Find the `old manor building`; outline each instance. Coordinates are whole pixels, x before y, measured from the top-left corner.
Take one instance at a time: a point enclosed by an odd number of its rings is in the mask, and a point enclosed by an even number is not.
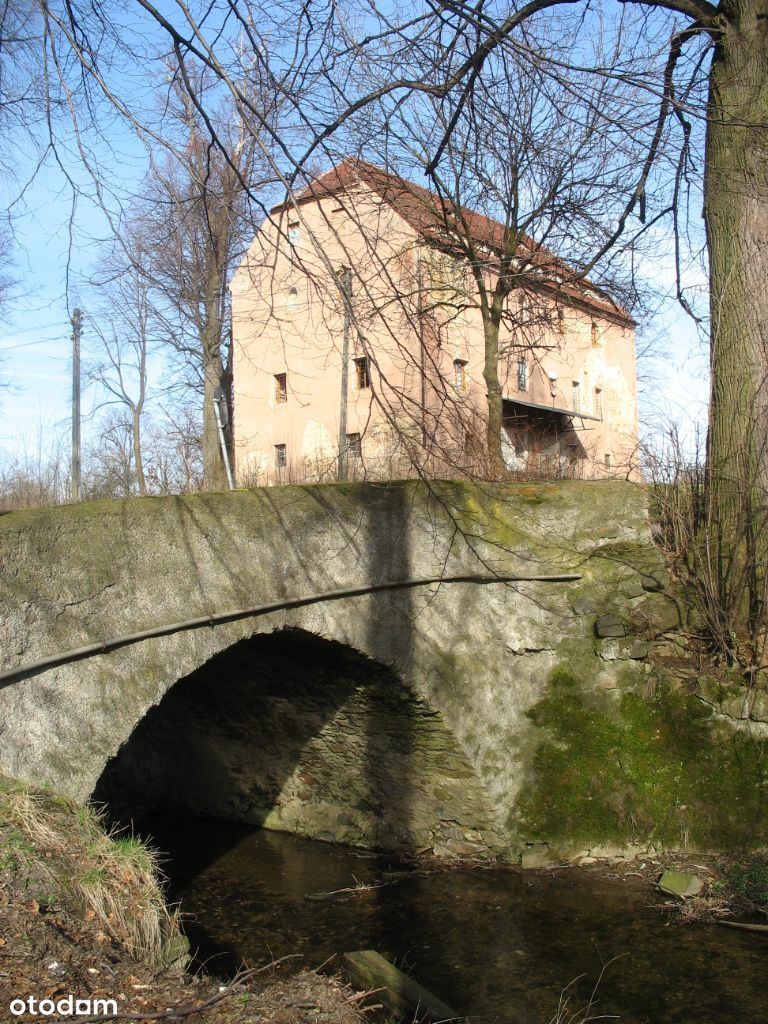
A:
[[[355,478],[382,479],[415,475],[450,476],[483,472],[487,451],[486,337],[476,277],[461,240],[469,235],[490,286],[504,229],[501,224],[468,209],[450,210],[430,191],[360,160],[347,160],[314,182],[292,202],[275,208],[253,241],[232,282],[234,389],[234,451],[237,481],[242,485]],[[509,295],[498,341],[498,366],[503,398],[502,453],[509,469],[524,474],[550,473],[588,477],[632,474],[637,441],[637,419],[634,323],[627,313],[596,288],[574,278],[555,257],[526,240],[520,246],[520,286]]]

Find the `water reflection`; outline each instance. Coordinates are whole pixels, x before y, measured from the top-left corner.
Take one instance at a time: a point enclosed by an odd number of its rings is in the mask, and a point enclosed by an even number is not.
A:
[[[245,959],[257,962],[299,951],[309,966],[317,966],[335,952],[371,947],[409,968],[416,978],[476,1024],[550,1021],[562,988],[574,979],[571,1007],[586,1003],[600,974],[594,1015],[616,1014],[626,1024],[766,1024],[768,1004],[764,981],[766,946],[762,939],[723,929],[669,925],[648,892],[586,879],[581,873],[566,872],[560,877],[531,877],[503,870],[460,871],[411,878],[346,900],[307,900],[306,896],[381,879],[395,867],[386,860],[299,838],[220,822],[180,819],[149,824],[157,845],[168,852],[173,895],[196,920],[188,930],[201,955],[224,970]]]

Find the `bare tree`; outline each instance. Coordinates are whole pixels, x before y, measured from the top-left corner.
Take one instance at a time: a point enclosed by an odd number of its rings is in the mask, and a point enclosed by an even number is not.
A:
[[[245,0],[199,17],[193,8],[182,4],[165,14],[146,0],[141,3],[149,22],[170,45],[182,70],[197,62],[228,88],[251,131],[263,133],[266,125],[233,69],[238,68],[238,46],[247,48],[276,88],[289,96],[289,84],[301,83],[300,100],[292,92],[289,104],[297,146],[287,147],[277,128],[271,128],[282,167],[275,166],[287,185],[311,153],[344,131],[368,104],[389,100],[391,109],[415,93],[440,99],[446,128],[425,162],[429,172],[438,170],[461,114],[488,71],[495,53],[516,48],[546,66],[566,83],[574,68],[588,68],[612,81],[637,77],[618,51],[608,66],[591,58],[588,36],[610,7],[592,12],[582,0],[533,0],[511,11],[501,4],[476,8],[450,0],[413,10],[397,22],[371,0],[349,8],[334,5],[316,18],[307,17],[302,7],[282,7],[269,19],[259,4]],[[631,0],[621,11],[636,10],[635,37],[649,39],[647,73],[626,117],[631,127],[644,123],[645,154],[636,168],[627,168],[628,199],[593,263],[643,214],[648,188],[665,152],[663,144],[668,123],[676,123],[683,148],[669,206],[677,211],[689,165],[692,118],[702,85],[709,88],[706,116],[705,216],[711,268],[712,353],[713,384],[710,462],[724,480],[743,472],[744,459],[764,465],[765,434],[759,438],[750,421],[752,408],[764,409],[768,310],[764,307],[766,258],[761,239],[766,216],[767,115],[766,0]],[[137,118],[109,76],[109,60],[136,58],[129,40],[119,39],[120,14],[103,4],[96,10],[69,4],[65,9],[46,8],[50,39],[68,47],[88,73],[89,88],[99,90],[127,116]],[[555,13],[572,12],[583,29],[582,40],[570,61],[549,58],[536,33]],[[193,86],[189,94],[198,113],[205,108],[205,97]],[[227,152],[213,125],[202,120],[221,152]],[[667,33],[666,58],[659,64],[657,41]],[[281,34],[286,46],[276,49],[267,43],[271,34]],[[646,16],[649,9],[669,12],[667,20]],[[364,38],[354,28],[358,17],[367,25]]]
[[[91,334],[96,340],[96,348],[87,365],[87,376],[101,387],[107,396],[103,404],[121,406],[128,420],[120,420],[120,430],[126,421],[131,443],[130,478],[134,477],[138,494],[145,495],[147,491],[142,444],[142,428],[148,389],[148,361],[153,340],[154,312],[150,297],[151,287],[144,269],[150,259],[141,222],[134,219],[123,228],[120,245],[114,249],[102,271],[97,293],[101,298],[96,315],[91,317]]]
[[[607,130],[603,120],[608,109],[626,106],[626,88],[601,78],[591,90],[574,75],[567,87],[534,60],[514,51],[499,53],[460,110],[453,113],[440,166],[429,166],[428,176],[437,199],[432,204],[444,235],[444,247],[469,266],[473,286],[462,302],[469,301],[481,319],[485,342],[484,377],[488,401],[486,445],[492,471],[497,477],[505,472],[502,447],[504,371],[508,376],[510,356],[539,351],[545,337],[549,346],[557,345],[565,306],[594,304],[604,314],[625,322],[628,314],[587,278],[583,270],[607,234],[625,183],[626,167],[638,158],[637,146],[627,134]],[[412,139],[424,160],[449,129],[440,102],[431,102],[431,137]],[[637,282],[627,275],[616,276],[621,264],[614,253],[614,272],[601,277],[613,296],[623,294],[631,304],[637,297]],[[577,41],[562,34],[548,46],[550,55],[565,55]],[[402,124],[403,135],[413,122]]]
[[[69,460],[67,452],[68,440],[67,433],[57,425],[40,421],[35,426],[31,437],[17,438],[8,450],[0,452],[0,510],[5,511],[30,507],[42,507],[68,501],[69,485]]]
[[[178,77],[174,77],[170,100],[165,110],[168,138],[178,140],[171,152],[155,160],[145,183],[140,215],[143,240],[141,252],[133,260],[134,269],[149,287],[159,341],[174,350],[186,385],[202,395],[202,441],[205,489],[216,489],[227,486],[216,411],[220,395],[230,402],[231,386],[228,278],[253,228],[247,216],[246,187],[256,191],[264,186],[254,140],[226,101],[210,102],[203,117]],[[215,119],[221,149],[212,143],[206,127]],[[206,96],[206,87],[198,73],[196,87]]]

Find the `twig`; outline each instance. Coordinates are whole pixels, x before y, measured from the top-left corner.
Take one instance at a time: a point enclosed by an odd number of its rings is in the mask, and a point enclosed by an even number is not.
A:
[[[181,1020],[209,1009],[226,999],[236,987],[245,983],[257,975],[273,968],[287,960],[302,957],[302,954],[289,954],[270,962],[262,967],[238,972],[227,987],[201,1003],[191,1006],[182,1006],[163,1011],[137,1014],[133,1013],[121,1013],[83,1017],[53,1020],[50,1024],[105,1024],[110,1021],[136,1021]]]
[[[335,896],[354,895],[396,884],[401,879],[393,879],[389,880],[367,884],[359,884],[354,886],[326,892],[321,892],[305,895],[305,900],[317,901],[328,900]]]
[[[354,994],[345,1001],[348,1003],[358,1002],[380,993],[386,991],[386,987],[382,986],[374,989]]]

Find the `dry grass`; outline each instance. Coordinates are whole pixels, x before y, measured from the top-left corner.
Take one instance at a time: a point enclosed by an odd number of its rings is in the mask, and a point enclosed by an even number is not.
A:
[[[547,1024],[588,1024],[599,1021],[618,1021],[617,1015],[597,1014],[598,990],[599,986],[606,972],[620,957],[615,957],[604,964],[585,1004],[574,1006],[575,987],[583,976],[579,976],[571,981],[561,993],[556,1013]]]
[[[111,835],[105,831],[100,815],[93,809],[41,791],[34,791],[12,780],[0,777],[0,865],[16,872],[24,872],[31,882],[31,891],[44,892],[48,898],[77,910],[111,936],[132,956],[139,960],[164,966],[183,959],[187,944],[180,933],[177,915],[167,908],[160,882],[161,877],[155,853],[134,838]]]

